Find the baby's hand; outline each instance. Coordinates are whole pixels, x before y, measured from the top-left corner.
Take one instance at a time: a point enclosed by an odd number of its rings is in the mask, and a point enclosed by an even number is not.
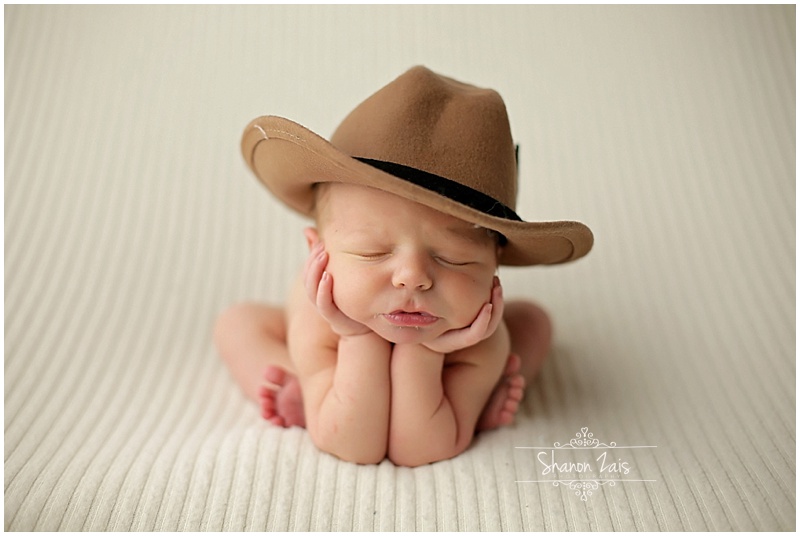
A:
[[[495,277],[489,303],[484,304],[475,320],[470,325],[460,329],[456,329],[445,332],[434,340],[423,345],[435,352],[446,354],[472,346],[489,337],[494,333],[502,320],[504,305],[502,294],[502,288],[498,277]]]
[[[311,301],[316,307],[321,316],[326,319],[335,333],[341,336],[354,336],[372,332],[369,328],[345,315],[336,305],[333,298],[333,283],[331,275],[325,269],[328,262],[328,254],[324,250],[323,244],[319,242],[312,248],[304,268],[304,280],[306,291]]]

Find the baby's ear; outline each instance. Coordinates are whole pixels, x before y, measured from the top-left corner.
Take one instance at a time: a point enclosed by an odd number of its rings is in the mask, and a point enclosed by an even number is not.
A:
[[[317,229],[313,227],[309,227],[304,229],[304,235],[306,239],[309,251],[315,247],[320,241],[319,234]]]

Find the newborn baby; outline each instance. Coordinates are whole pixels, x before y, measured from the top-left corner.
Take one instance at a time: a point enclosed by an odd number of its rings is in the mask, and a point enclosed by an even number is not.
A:
[[[404,74],[356,108],[328,142],[295,123],[275,116],[256,119],[244,134],[243,153],[259,179],[291,207],[314,218],[315,226],[304,231],[310,254],[284,309],[254,304],[235,305],[220,316],[214,335],[221,355],[245,394],[261,403],[263,416],[275,425],[305,426],[317,447],[352,463],[378,463],[387,457],[397,465],[416,466],[454,457],[468,448],[476,432],[511,423],[526,385],[537,372],[549,349],[551,326],[547,315],[534,303],[519,301],[505,304],[497,271],[499,264],[552,264],[574,260],[588,252],[592,241],[590,230],[577,222],[523,222],[512,209],[516,198],[516,160],[504,105],[496,92],[462,84],[419,67]]]

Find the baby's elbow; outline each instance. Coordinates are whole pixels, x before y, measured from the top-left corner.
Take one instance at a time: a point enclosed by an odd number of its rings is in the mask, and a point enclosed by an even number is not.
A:
[[[433,442],[425,444],[418,441],[411,441],[398,444],[390,442],[387,456],[394,465],[413,468],[450,459],[464,452],[469,445],[469,441],[465,442],[461,441],[455,444],[451,442],[437,445]]]
[[[390,450],[388,457],[391,462],[396,466],[413,468],[422,466],[453,458],[461,452],[452,452],[448,453],[436,452],[394,452]]]
[[[376,465],[382,462],[386,457],[386,453],[385,448],[369,448],[365,449],[361,448],[350,448],[348,449],[341,449],[338,454],[334,453],[341,460],[352,463],[363,465]]]
[[[434,463],[441,460],[434,457],[415,455],[404,452],[398,452],[390,450],[388,454],[389,460],[396,466],[413,468]]]
[[[386,447],[385,442],[376,442],[370,443],[364,442],[342,441],[341,437],[334,433],[320,433],[316,434],[312,434],[312,440],[319,449],[332,455],[344,461],[364,465],[373,465],[378,464],[386,458]]]
[[[368,452],[347,452],[347,451],[340,454],[334,454],[335,456],[343,461],[363,465],[379,465],[386,457],[386,453]]]

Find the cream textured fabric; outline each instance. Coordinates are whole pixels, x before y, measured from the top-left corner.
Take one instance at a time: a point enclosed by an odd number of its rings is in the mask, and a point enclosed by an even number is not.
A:
[[[551,7],[90,7],[6,6],[5,16],[5,529],[18,530],[794,530],[795,521],[795,6]],[[271,428],[239,393],[210,344],[213,321],[223,307],[241,300],[280,302],[304,257],[303,222],[270,197],[247,170],[237,147],[247,121],[268,112],[291,117],[326,136],[360,100],[414,64],[500,91],[507,103],[521,162],[519,215],[527,219],[576,219],[590,225],[597,240],[590,256],[567,266],[504,270],[505,295],[535,298],[550,310],[557,329],[553,353],[513,427],[485,434],[456,459],[416,469],[348,464],[316,451],[304,430]],[[590,450],[552,448],[583,434],[606,445]],[[563,483],[527,482],[555,478],[543,464],[551,455],[574,470],[559,472]],[[602,454],[630,474],[599,474]],[[583,498],[565,480],[590,486]]]

